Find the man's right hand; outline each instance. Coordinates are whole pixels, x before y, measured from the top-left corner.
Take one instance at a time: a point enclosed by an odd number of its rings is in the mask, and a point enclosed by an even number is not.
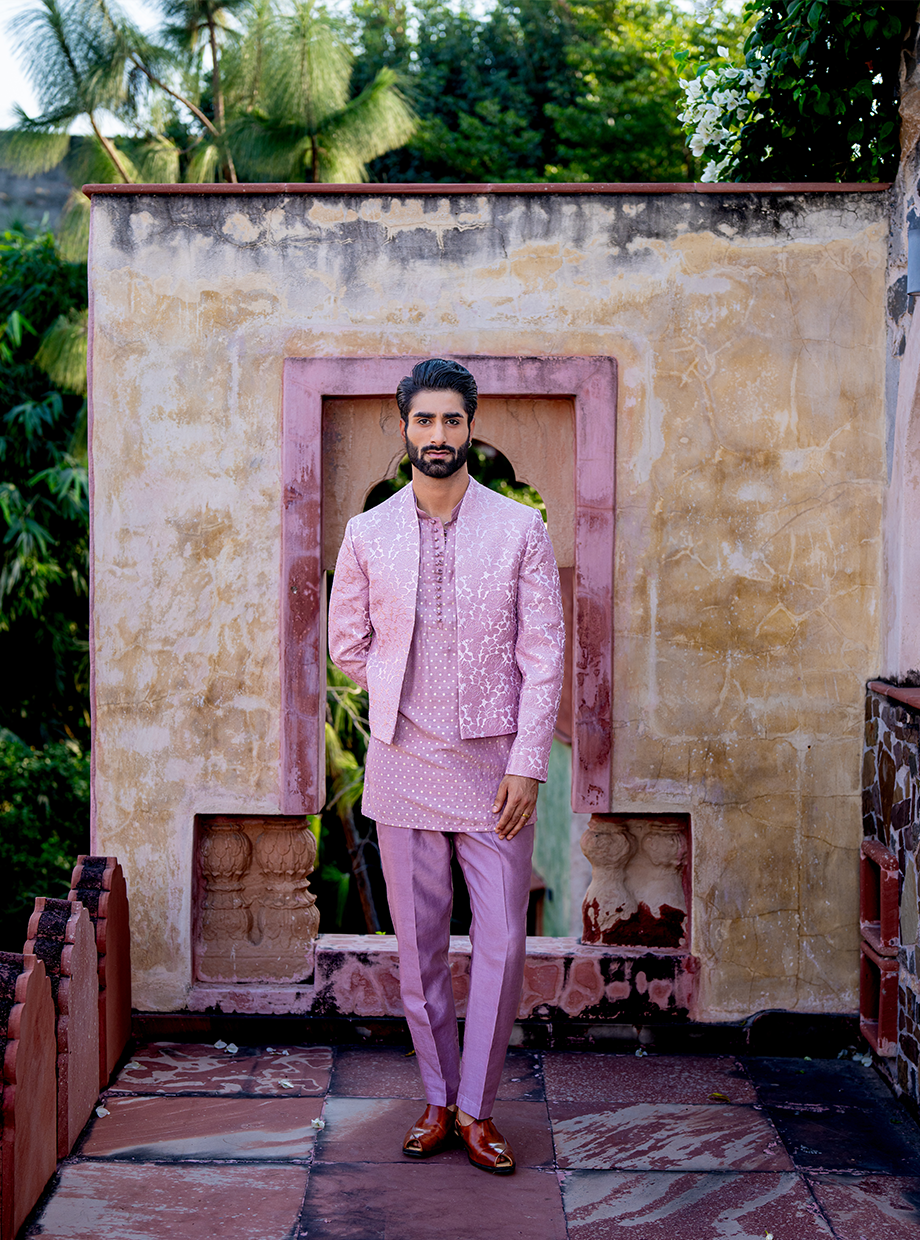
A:
[[[538,781],[533,778],[515,775],[505,775],[499,787],[492,809],[493,814],[500,814],[495,830],[501,839],[512,839],[530,819],[536,809],[537,799]]]

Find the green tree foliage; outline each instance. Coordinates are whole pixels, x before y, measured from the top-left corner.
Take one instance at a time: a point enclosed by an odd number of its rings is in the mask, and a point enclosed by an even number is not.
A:
[[[78,855],[89,851],[88,813],[90,766],[89,755],[74,741],[52,743],[36,753],[9,732],[0,729],[0,949],[21,952],[35,896],[66,898],[70,875]]]
[[[213,155],[206,160],[209,168],[219,167],[221,179],[233,183],[238,180],[231,150],[226,140],[226,114],[224,84],[222,78],[222,50],[232,18],[250,9],[249,0],[161,0],[161,8],[165,21],[162,33],[166,41],[174,46],[185,63],[185,79],[190,78],[189,70],[193,64],[199,81],[204,77],[203,53],[206,49],[210,57],[210,118],[197,105],[192,114],[204,125]],[[150,69],[147,76],[152,83],[162,85]],[[138,58],[143,65],[149,57]]]
[[[743,65],[700,63],[695,78],[687,83],[688,106],[684,117],[694,151],[710,158],[704,180],[857,182],[890,179],[896,172],[899,152],[898,83],[900,52],[917,14],[914,6],[893,0],[867,3],[852,0],[750,0],[744,13],[756,23],[745,44]]]
[[[354,98],[350,89],[353,56],[323,7],[310,0],[276,3],[271,0],[159,0],[163,23],[156,42],[142,36],[111,0],[37,0],[11,23],[11,30],[43,108],[35,118],[20,111],[16,128],[0,136],[0,165],[30,176],[65,161],[76,186],[88,182],[142,183],[225,180],[357,181],[366,178],[366,163],[412,135],[416,124],[392,70],[383,67]],[[87,202],[77,189],[70,205],[67,238],[72,252],[85,245]],[[89,121],[93,136],[73,149],[66,130],[79,117]],[[126,135],[115,140],[104,135],[100,113],[115,114]]]
[[[328,931],[362,932],[391,931],[375,825],[361,814],[360,806],[369,733],[367,695],[327,659],[327,711],[326,734],[327,798],[318,822],[318,856],[311,887],[316,895],[322,926]]]
[[[913,6],[891,0],[881,3],[863,3],[858,0],[798,0],[790,4],[773,2],[748,6],[751,14],[762,13],[746,45],[746,53],[768,63],[769,75],[754,116],[741,133],[736,179],[847,181],[871,181],[890,178],[896,172],[898,159],[898,76],[901,45],[915,18]]]
[[[733,13],[714,5],[704,23],[665,0],[599,0],[578,8],[577,36],[569,46],[567,58],[579,88],[575,99],[565,106],[549,105],[555,128],[558,165],[548,170],[556,181],[677,181],[695,179],[699,168],[683,140],[679,118],[682,101],[680,78],[682,62],[689,54],[709,56],[721,42],[737,47],[743,35],[743,24]]]
[[[73,360],[73,327],[85,332],[86,268],[62,261],[51,236],[10,231],[0,236],[0,455],[0,653],[4,674],[0,679],[0,721],[32,746],[68,738],[84,743],[88,740],[87,593],[88,507],[86,448],[85,353]],[[59,384],[53,387],[41,361],[50,353]],[[64,337],[72,356],[51,346]]]
[[[355,0],[352,8],[359,77],[386,65],[398,71],[422,124],[413,140],[374,163],[371,176],[383,181],[629,181],[682,180],[693,176],[697,165],[686,149],[679,118],[682,99],[678,83],[683,55],[708,56],[718,44],[741,46],[743,22],[717,3],[703,23],[669,0],[498,0],[482,19],[435,0]]]
[[[266,8],[236,49],[226,57],[230,143],[245,180],[356,182],[366,179],[366,164],[411,137],[417,124],[398,87],[397,74],[383,66],[355,97],[350,94],[354,55],[314,4],[297,2],[290,12]]]

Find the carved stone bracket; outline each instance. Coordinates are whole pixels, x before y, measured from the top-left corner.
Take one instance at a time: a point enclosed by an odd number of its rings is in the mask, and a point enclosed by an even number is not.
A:
[[[308,878],[314,867],[316,855],[316,841],[311,831],[304,826],[296,826],[283,821],[281,828],[263,830],[257,838],[255,846],[256,861],[264,882],[264,888],[258,911],[260,945],[269,949],[268,956],[289,953],[292,944],[313,942],[318,932],[319,913],[315,906],[315,896],[309,891]]]
[[[252,926],[251,912],[243,896],[243,877],[251,864],[252,846],[250,839],[233,818],[213,818],[201,833],[198,854],[205,889],[201,909],[201,933],[206,944],[238,943],[248,937]]]
[[[592,865],[592,878],[583,903],[583,943],[681,950],[689,949],[689,878],[690,826],[689,815],[623,815],[593,815],[581,839],[582,850]]]
[[[195,953],[195,980],[206,982],[297,982],[305,980],[312,968],[311,946],[318,932],[319,914],[307,880],[316,860],[316,841],[303,816],[236,816],[200,816],[197,821],[198,890]]]

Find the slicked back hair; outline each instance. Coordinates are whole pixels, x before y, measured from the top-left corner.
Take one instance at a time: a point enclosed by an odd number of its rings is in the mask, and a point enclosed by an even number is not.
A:
[[[478,401],[478,391],[475,379],[467,369],[458,363],[438,358],[432,358],[416,365],[409,376],[403,378],[397,387],[396,398],[401,420],[408,424],[410,406],[415,396],[421,391],[455,391],[461,398],[469,423],[475,415]]]

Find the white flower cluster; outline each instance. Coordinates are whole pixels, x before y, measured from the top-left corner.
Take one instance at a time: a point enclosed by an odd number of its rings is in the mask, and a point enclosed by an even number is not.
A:
[[[729,65],[719,69],[703,66],[701,74],[692,80],[680,79],[680,84],[685,96],[685,107],[679,118],[689,136],[689,146],[694,157],[712,154],[700,179],[705,182],[718,182],[732,167],[738,148],[738,135],[764,88],[768,70],[762,65],[739,67]],[[729,53],[726,48],[718,47],[719,54],[727,58]]]

